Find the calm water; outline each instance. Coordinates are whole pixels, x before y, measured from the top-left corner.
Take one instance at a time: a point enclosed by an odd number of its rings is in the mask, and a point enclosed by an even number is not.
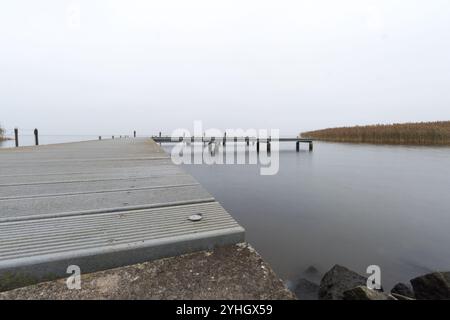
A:
[[[304,272],[309,266],[314,266],[323,273],[337,263],[364,274],[368,265],[375,264],[381,266],[383,287],[389,289],[398,281],[408,281],[415,276],[437,269],[450,270],[450,148],[389,146],[323,143],[316,142],[314,146],[314,152],[302,151],[296,154],[293,142],[281,146],[279,174],[272,176],[260,176],[257,165],[184,165],[185,169],[201,182],[247,231],[247,239],[272,266],[278,275],[290,285],[294,285],[298,278],[305,277]]]

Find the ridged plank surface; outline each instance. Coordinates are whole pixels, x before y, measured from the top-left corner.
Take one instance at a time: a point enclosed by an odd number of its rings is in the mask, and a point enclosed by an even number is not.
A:
[[[117,139],[0,150],[0,291],[15,286],[6,278],[25,277],[34,281],[64,276],[68,265],[77,263],[84,272],[105,269],[167,256],[211,248],[217,245],[236,243],[244,240],[244,230],[196,180],[171,162],[170,157],[151,139]],[[202,221],[193,222],[187,219],[194,214],[202,214]]]
[[[42,255],[53,255],[57,258],[58,253],[78,251],[74,256],[78,255],[84,250],[113,251],[116,245],[127,244],[131,246],[150,240],[167,237],[174,237],[187,234],[196,234],[201,237],[201,232],[225,229],[234,229],[239,230],[240,226],[236,222],[217,202],[210,203],[131,211],[55,218],[4,223],[0,224],[0,268],[16,263],[27,264],[34,257]],[[194,214],[202,214],[203,220],[194,222],[187,219]]]

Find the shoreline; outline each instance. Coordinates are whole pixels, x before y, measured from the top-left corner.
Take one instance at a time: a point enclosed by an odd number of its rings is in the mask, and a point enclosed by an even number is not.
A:
[[[63,300],[67,299],[84,300],[110,299],[141,300],[155,299],[164,300],[296,300],[294,293],[290,291],[272,269],[255,250],[246,242],[233,245],[218,247],[209,251],[202,251],[135,264],[81,275],[81,290],[68,290],[65,279],[44,282],[7,291],[0,292],[0,300],[25,300],[29,299],[46,300]]]

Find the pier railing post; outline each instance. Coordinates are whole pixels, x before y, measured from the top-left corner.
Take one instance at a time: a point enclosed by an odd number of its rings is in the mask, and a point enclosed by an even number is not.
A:
[[[39,144],[39,135],[37,127],[35,130],[34,128],[35,143],[36,146],[40,145]]]
[[[19,147],[19,139],[18,132],[18,128],[16,128],[14,129],[15,137],[15,146],[18,147]]]

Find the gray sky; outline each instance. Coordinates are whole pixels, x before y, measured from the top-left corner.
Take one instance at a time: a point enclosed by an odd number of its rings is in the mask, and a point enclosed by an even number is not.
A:
[[[193,120],[202,120],[206,127],[225,128],[279,128],[284,135],[312,129],[345,125],[450,119],[450,0],[380,0],[376,1],[356,0],[273,1],[223,0],[157,0],[124,1],[108,0],[15,0],[0,2],[0,123],[7,128],[40,128],[41,132],[59,134],[87,134],[128,133],[135,128],[140,133],[168,132],[179,127],[192,128]]]

